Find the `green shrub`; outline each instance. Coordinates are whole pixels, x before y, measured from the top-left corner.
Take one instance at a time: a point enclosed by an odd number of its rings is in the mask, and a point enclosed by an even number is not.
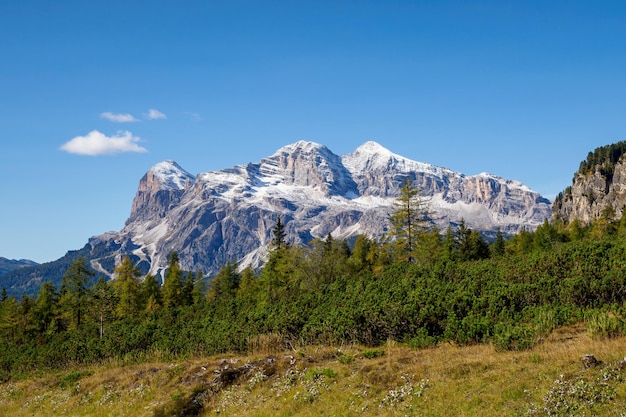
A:
[[[362,352],[363,357],[370,359],[372,359],[380,357],[384,355],[384,351],[379,349],[370,349]]]
[[[437,339],[434,337],[429,335],[427,330],[424,328],[420,328],[416,333],[416,335],[408,339],[408,346],[413,349],[421,349],[433,346],[437,343]]]
[[[329,378],[333,378],[337,376],[336,372],[333,369],[329,368],[314,368],[316,369],[311,369],[307,371],[305,375],[308,380],[317,380],[320,376],[324,376]]]

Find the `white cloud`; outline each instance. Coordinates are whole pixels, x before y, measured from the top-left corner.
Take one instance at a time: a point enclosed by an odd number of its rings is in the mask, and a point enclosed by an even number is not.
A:
[[[104,112],[100,114],[101,119],[102,118],[107,119],[113,122],[120,123],[135,122],[140,121],[133,116],[133,115],[127,113],[121,114],[123,113],[118,113]]]
[[[75,137],[61,146],[60,149],[69,153],[94,156],[98,155],[122,153],[125,152],[137,152],[142,153],[148,151],[136,143],[140,141],[140,138],[132,135],[130,131],[121,131],[110,137],[94,129],[85,136],[79,136]]]
[[[165,119],[167,119],[167,116],[163,113],[158,110],[154,109],[150,109],[146,115],[146,118],[150,120]]]

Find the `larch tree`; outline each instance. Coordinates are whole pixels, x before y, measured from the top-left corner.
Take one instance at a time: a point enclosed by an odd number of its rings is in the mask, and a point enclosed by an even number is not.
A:
[[[120,263],[115,269],[115,278],[112,285],[115,289],[115,293],[117,300],[116,313],[117,317],[122,318],[136,317],[140,309],[140,303],[141,299],[139,278],[141,274],[138,268],[128,256],[125,256]]]
[[[93,299],[92,304],[92,313],[99,325],[99,332],[101,340],[104,336],[105,330],[105,325],[112,320],[114,311],[115,291],[111,284],[109,284],[103,276],[100,276],[91,291]]]
[[[88,285],[91,279],[95,274],[87,264],[86,258],[82,257],[72,263],[64,275],[62,281],[60,295],[60,305],[64,315],[68,322],[68,327],[72,329],[76,329],[80,327],[83,321],[84,315],[88,307],[89,296]]]
[[[142,304],[144,305],[145,311],[153,313],[160,309],[162,305],[162,299],[161,286],[156,276],[152,274],[147,274],[141,286]]]
[[[179,264],[179,257],[176,252],[172,252],[168,259],[168,266],[164,278],[164,282],[162,290],[162,294],[163,306],[167,308],[183,306],[183,272]]]
[[[390,229],[388,234],[391,241],[391,245],[397,258],[412,262],[415,260],[415,252],[420,238],[420,234],[428,230],[429,221],[426,201],[422,199],[417,188],[413,186],[411,178],[406,178],[401,189],[400,195],[394,203],[394,209],[390,216]]]

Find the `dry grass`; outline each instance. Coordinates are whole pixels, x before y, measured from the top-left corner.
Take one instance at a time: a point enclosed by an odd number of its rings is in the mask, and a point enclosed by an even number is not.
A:
[[[298,350],[273,355],[272,361],[259,352],[274,346],[275,340],[259,340],[255,354],[248,357],[199,358],[179,363],[153,363],[121,367],[105,366],[59,372],[0,384],[0,415],[23,416],[137,416],[182,415],[275,416],[350,416],[365,415],[388,416],[503,416],[548,415],[539,413],[557,379],[591,378],[601,370],[583,370],[581,356],[591,352],[607,366],[615,364],[626,355],[626,338],[595,340],[590,338],[584,326],[558,329],[530,352],[496,352],[491,345],[460,347],[448,344],[425,350],[414,350],[392,343],[375,350],[355,346],[343,347],[304,347]],[[619,380],[613,382],[614,391],[611,398],[596,406],[580,410],[574,415],[626,416],[626,382]]]

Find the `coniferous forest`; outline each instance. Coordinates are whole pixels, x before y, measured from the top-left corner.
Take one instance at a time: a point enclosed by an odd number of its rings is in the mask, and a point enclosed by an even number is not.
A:
[[[499,350],[524,350],[533,347],[557,327],[584,321],[594,337],[608,338],[626,334],[626,220],[603,218],[589,225],[544,222],[536,231],[522,231],[507,241],[500,235],[488,244],[479,233],[462,225],[442,231],[429,226],[428,215],[416,190],[407,181],[390,218],[390,231],[381,241],[362,236],[350,243],[327,236],[302,247],[289,244],[280,217],[273,231],[272,251],[262,269],[240,268],[236,261],[226,263],[216,276],[206,279],[201,271],[182,271],[176,252],[171,253],[163,280],[152,275],[143,276],[128,257],[117,266],[115,279],[110,281],[92,271],[84,257],[72,263],[65,273],[60,289],[46,281],[35,297],[13,298],[3,293],[0,303],[0,381],[37,369],[55,369],[114,360],[138,362],[157,358],[178,358],[227,352],[244,353],[269,340],[285,348],[305,345],[355,343],[374,347],[392,340],[418,349],[446,341],[461,345],[489,343]]]

